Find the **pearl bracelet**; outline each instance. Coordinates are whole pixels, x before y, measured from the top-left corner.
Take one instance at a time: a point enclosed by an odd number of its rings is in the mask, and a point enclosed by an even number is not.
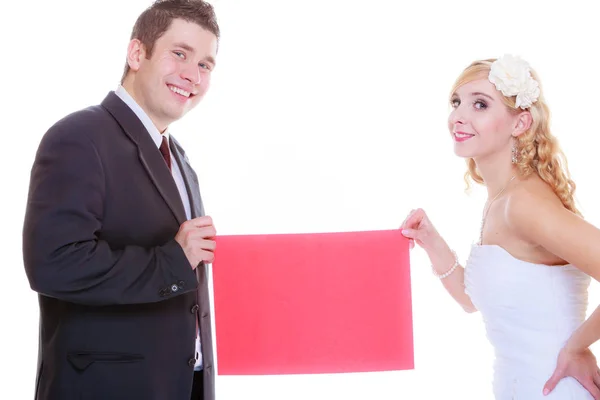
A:
[[[437,273],[433,267],[432,268],[433,275],[440,279],[444,279],[453,273],[458,266],[459,264],[458,258],[455,252],[453,251],[452,251],[455,260],[453,264],[449,270],[444,273],[440,274]]]

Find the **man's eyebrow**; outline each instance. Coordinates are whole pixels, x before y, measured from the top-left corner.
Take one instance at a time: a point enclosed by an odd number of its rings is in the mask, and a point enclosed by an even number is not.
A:
[[[189,52],[195,52],[195,49],[191,46],[185,43],[181,42],[175,44],[175,47],[178,47],[183,49]]]
[[[216,63],[215,59],[211,56],[207,56],[206,58],[205,56],[205,60],[212,64],[214,65],[212,66],[216,65]]]

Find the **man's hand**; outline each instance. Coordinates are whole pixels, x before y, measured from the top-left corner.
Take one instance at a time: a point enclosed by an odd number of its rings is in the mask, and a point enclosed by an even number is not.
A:
[[[179,243],[192,267],[194,270],[202,261],[212,263],[214,259],[214,251],[216,247],[216,243],[214,239],[216,235],[216,231],[211,217],[207,216],[203,216],[184,222],[180,228],[174,239]]]

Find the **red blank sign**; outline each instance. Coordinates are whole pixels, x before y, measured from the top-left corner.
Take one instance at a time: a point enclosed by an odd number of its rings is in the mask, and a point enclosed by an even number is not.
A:
[[[291,374],[358,372],[414,369],[411,295],[408,240],[397,230],[339,233],[227,236],[218,237],[213,271],[215,306],[216,337],[219,375]]]

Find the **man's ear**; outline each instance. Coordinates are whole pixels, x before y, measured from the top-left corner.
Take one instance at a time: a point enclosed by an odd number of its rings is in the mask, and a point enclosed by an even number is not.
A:
[[[137,39],[132,39],[129,44],[127,50],[127,62],[131,70],[138,71],[140,67],[142,61],[146,56],[145,46]]]
[[[514,128],[512,136],[517,137],[529,130],[532,124],[532,117],[530,111],[523,111],[518,114]]]

